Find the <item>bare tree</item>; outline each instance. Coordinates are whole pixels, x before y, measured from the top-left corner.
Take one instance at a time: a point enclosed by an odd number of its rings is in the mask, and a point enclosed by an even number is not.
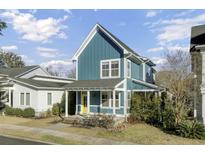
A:
[[[52,66],[50,65],[44,68],[46,69],[46,70],[50,75],[55,76],[60,76],[59,72],[54,70]]]
[[[192,80],[193,79],[191,71],[191,58],[188,52],[178,50],[176,51],[167,51],[165,54],[166,63],[161,67],[161,71],[157,74],[156,79],[156,83],[160,85],[164,86],[169,89],[169,90],[173,95],[173,105],[175,109],[176,117],[175,121],[177,125],[182,119],[186,113],[188,105],[189,99],[191,94]]]
[[[68,73],[68,77],[71,78],[76,78],[76,68],[74,66],[73,69],[72,67]]]

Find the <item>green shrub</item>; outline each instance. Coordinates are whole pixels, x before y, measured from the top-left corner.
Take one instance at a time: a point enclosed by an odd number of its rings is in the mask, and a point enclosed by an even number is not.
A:
[[[35,110],[32,108],[27,108],[23,110],[23,117],[28,118],[36,116],[35,115]]]
[[[7,105],[6,104],[5,110],[5,114],[8,115],[14,115],[14,113],[13,108],[12,108]]]
[[[58,115],[62,112],[61,111],[60,105],[61,104],[57,103],[53,105],[52,110],[52,114],[57,116]]]
[[[13,112],[15,116],[19,117],[23,116],[23,110],[19,108],[13,108]]]
[[[183,137],[195,139],[205,139],[205,127],[202,123],[195,121],[197,120],[192,121],[188,120],[186,121],[185,121],[179,124],[179,125],[176,131],[177,135],[179,135]]]
[[[134,94],[133,98],[132,98],[131,115],[133,121],[134,119],[138,121],[144,121],[153,125],[159,125],[160,121],[160,115],[161,117],[160,108],[160,99],[158,98],[152,97],[152,94],[150,97],[146,98],[137,94]]]

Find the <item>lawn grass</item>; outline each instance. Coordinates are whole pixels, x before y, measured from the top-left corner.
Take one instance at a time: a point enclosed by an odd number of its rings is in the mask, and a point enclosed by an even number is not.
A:
[[[23,118],[16,117],[12,116],[0,116],[0,124],[17,124],[31,121],[31,119]]]
[[[0,135],[3,134],[1,135],[6,135],[18,137],[26,139],[32,139],[43,142],[55,144],[73,145],[77,145],[77,144],[81,145],[85,145],[86,143],[87,142],[83,142],[75,141],[71,139],[67,139],[59,137],[58,137],[51,135],[43,135],[36,133],[35,134],[30,132],[14,131],[15,130],[5,129],[0,129]]]
[[[105,129],[99,128],[90,128],[74,127],[70,125],[66,125],[62,127],[56,128],[54,129],[63,132],[73,133],[78,134],[89,136],[97,137],[106,138],[118,141],[123,141],[132,142],[136,144],[175,144],[173,145],[182,144],[205,144],[205,140],[190,139],[184,138],[174,135],[168,134],[164,132],[158,128],[152,126],[144,123],[139,123],[132,125],[128,125],[128,126],[124,131],[120,132],[110,132]],[[52,122],[58,118],[54,117],[43,119],[29,119],[13,117],[6,116],[4,117],[0,116],[0,123],[6,124],[11,124],[27,126],[31,127],[48,128],[53,125],[56,125]],[[37,137],[36,139],[40,139],[46,141],[54,142],[54,143],[58,142],[58,144],[85,144],[86,141],[81,143],[69,140],[64,140],[64,139],[52,136],[38,136],[38,134],[28,134],[28,132],[12,132],[14,136],[15,135],[20,135],[24,136]],[[7,132],[2,132],[4,133],[8,133],[9,131]]]
[[[184,138],[174,135],[168,134],[157,128],[144,123],[137,123],[139,124],[129,125],[124,131],[120,132],[111,132],[101,128],[91,128],[89,129],[77,127],[68,127],[60,129],[60,131],[67,132],[71,132],[80,134],[85,135],[97,137],[109,138],[113,140],[122,141],[132,142],[138,144],[156,145],[160,144],[169,145],[178,145],[195,144],[193,145],[201,144],[205,144],[205,140],[190,139]]]

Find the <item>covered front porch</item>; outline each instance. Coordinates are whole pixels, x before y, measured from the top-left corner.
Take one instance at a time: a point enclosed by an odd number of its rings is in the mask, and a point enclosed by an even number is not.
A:
[[[126,108],[129,107],[125,103],[127,99],[125,99],[126,94],[127,95],[125,90],[119,87],[123,80],[119,79],[111,79],[109,80],[81,81],[77,81],[71,84],[66,85],[65,90],[66,99],[65,100],[65,115],[67,118],[68,114],[68,106],[69,92],[75,92],[76,94],[76,109],[75,114],[104,114],[109,115],[124,116],[128,113],[127,112]]]

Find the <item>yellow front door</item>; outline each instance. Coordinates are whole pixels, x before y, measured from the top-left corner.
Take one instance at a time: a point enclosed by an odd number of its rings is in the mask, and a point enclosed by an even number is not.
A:
[[[87,113],[87,92],[81,92],[81,97],[82,109],[82,113]]]

